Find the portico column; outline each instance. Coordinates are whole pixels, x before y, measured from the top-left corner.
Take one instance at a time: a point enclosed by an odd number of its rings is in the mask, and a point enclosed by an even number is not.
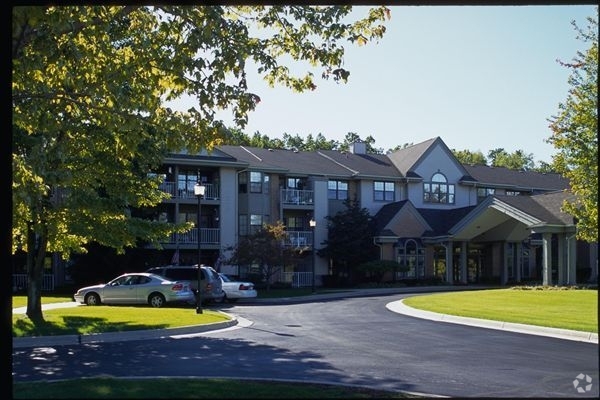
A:
[[[516,267],[516,277],[515,275],[516,282],[520,283],[522,278],[523,256],[523,246],[522,242],[517,242],[516,245],[516,255],[515,259]]]
[[[468,242],[465,241],[461,242],[460,267],[460,282],[466,285],[468,281],[467,276],[467,243]]]
[[[567,255],[566,259],[567,265],[567,284],[572,285],[577,284],[576,273],[576,258],[577,260],[576,253],[577,253],[576,238],[574,232],[571,236],[566,236]]]
[[[542,233],[543,250],[542,271],[543,283],[544,287],[552,284],[551,258],[551,233]]]
[[[565,259],[568,253],[566,250],[567,243],[564,234],[557,234],[558,254],[557,266],[558,274],[558,280],[557,285],[564,285],[566,282],[567,273],[566,268]]]
[[[501,281],[501,285],[506,285],[508,282],[508,242],[504,241],[506,242],[502,242],[502,264]]]
[[[446,280],[448,284],[453,284],[453,245],[452,241],[448,241],[445,247],[446,251]]]

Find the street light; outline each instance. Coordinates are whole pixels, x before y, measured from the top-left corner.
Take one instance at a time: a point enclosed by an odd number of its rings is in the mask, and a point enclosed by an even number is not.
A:
[[[194,193],[198,200],[197,225],[197,238],[198,260],[197,293],[197,299],[196,314],[202,314],[202,301],[201,278],[202,274],[201,265],[201,231],[200,227],[201,219],[201,198],[204,196],[206,187],[198,181],[194,187]]]
[[[309,224],[312,230],[312,293],[316,293],[315,286],[315,256],[316,258],[315,249],[315,240],[316,222],[313,217],[309,222]]]

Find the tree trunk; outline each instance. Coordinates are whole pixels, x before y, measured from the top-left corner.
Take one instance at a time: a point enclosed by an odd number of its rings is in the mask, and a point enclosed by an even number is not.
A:
[[[46,252],[47,236],[45,233],[39,236],[34,231],[30,226],[28,233],[27,270],[28,285],[27,288],[27,309],[26,314],[32,322],[44,322],[41,304],[41,291],[43,280],[43,274],[44,260]]]

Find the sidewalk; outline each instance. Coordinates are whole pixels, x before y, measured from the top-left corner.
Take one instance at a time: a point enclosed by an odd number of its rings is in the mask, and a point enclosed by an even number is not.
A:
[[[236,326],[249,326],[253,322],[230,315],[231,320],[226,322],[212,324],[165,329],[107,333],[86,335],[71,335],[32,337],[13,338],[13,348],[117,341],[156,339],[181,335],[186,335],[224,329]],[[478,327],[508,331],[598,344],[598,334],[561,329],[541,327],[532,325],[520,324],[440,314],[416,309],[407,306],[399,300],[387,303],[386,308],[395,313],[442,322],[469,325]],[[249,304],[288,304],[323,301],[344,298],[413,293],[431,293],[435,292],[490,289],[489,287],[472,285],[467,287],[443,286],[390,288],[380,289],[350,289],[298,297],[256,299],[240,301],[238,305]],[[43,310],[81,306],[75,302],[64,303],[53,303],[41,306]],[[22,314],[26,313],[26,307],[14,308],[12,314]]]

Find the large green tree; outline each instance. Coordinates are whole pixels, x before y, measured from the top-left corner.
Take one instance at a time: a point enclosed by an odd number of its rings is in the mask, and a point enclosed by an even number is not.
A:
[[[559,151],[553,158],[553,165],[569,180],[572,193],[576,195],[576,200],[564,203],[564,210],[575,217],[577,221],[577,237],[588,242],[598,242],[598,22],[598,11],[594,17],[588,17],[586,28],[581,28],[574,22],[572,23],[577,33],[577,38],[589,46],[586,51],[579,51],[571,62],[558,62],[572,71],[568,81],[570,88],[566,100],[558,105],[558,113],[549,119],[552,134],[548,141]]]
[[[356,199],[348,199],[344,201],[345,209],[332,216],[327,216],[328,237],[324,242],[324,247],[318,251],[318,255],[331,261],[333,268],[333,273],[342,283],[346,280],[352,282],[355,270],[359,265],[377,258],[377,249],[372,240],[375,230],[374,220],[367,209],[362,207]]]
[[[354,14],[351,6],[170,6],[20,6],[12,8],[12,202],[12,252],[22,251],[27,254],[28,293],[27,315],[34,321],[42,321],[41,286],[44,261],[47,252],[56,252],[66,259],[74,252],[85,252],[86,245],[93,242],[112,247],[121,252],[142,240],[157,244],[175,229],[188,229],[134,217],[133,209],[158,205],[163,198],[158,182],[146,173],[158,164],[165,152],[185,149],[192,153],[219,144],[226,132],[217,115],[220,109],[230,110],[237,126],[244,128],[250,113],[260,101],[260,95],[249,90],[246,71],[252,67],[272,85],[282,85],[299,92],[317,89],[315,75],[341,82],[348,80],[349,71],[343,67],[345,43],[362,44],[381,38],[385,31],[384,21],[391,16],[387,7],[364,8],[364,15]],[[183,113],[165,105],[183,96],[195,99],[195,106]]]

